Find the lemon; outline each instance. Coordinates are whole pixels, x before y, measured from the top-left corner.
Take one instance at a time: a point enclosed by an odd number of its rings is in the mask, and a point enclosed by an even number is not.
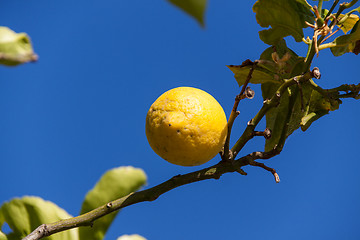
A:
[[[170,90],[162,94],[152,105],[147,113],[146,122],[146,135],[151,148],[161,157],[167,161],[174,164],[184,166],[193,166],[200,165],[209,161],[220,152],[224,144],[227,133],[227,120],[223,109],[216,99],[206,92],[196,88],[188,87],[179,87]]]

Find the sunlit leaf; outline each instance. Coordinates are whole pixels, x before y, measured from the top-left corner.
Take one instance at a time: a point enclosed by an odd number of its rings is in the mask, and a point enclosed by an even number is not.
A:
[[[353,28],[356,23],[359,19],[359,16],[354,14],[350,14],[346,19],[345,21],[338,25],[345,34]],[[346,15],[341,14],[340,17],[341,18],[345,16]]]
[[[168,1],[181,9],[191,16],[196,19],[201,26],[204,26],[204,18],[207,2],[207,0],[168,0]]]
[[[128,194],[137,190],[146,183],[146,176],[143,170],[128,166],[130,167],[121,167],[115,168],[106,172],[96,184],[92,190],[88,192],[82,205],[81,214],[88,212],[111,201],[122,197],[128,195]],[[118,212],[114,212],[95,221],[93,227],[89,228],[80,228],[79,231],[81,240],[102,240],[106,232]]]
[[[0,230],[0,240],[8,240],[7,236],[2,232]]]
[[[23,63],[35,61],[37,60],[37,56],[34,52],[31,44],[30,39],[25,33],[16,33],[10,29],[6,27],[0,27],[0,64],[11,66],[17,65]]]
[[[259,34],[261,40],[270,45],[276,45],[280,40],[289,35],[293,36],[296,41],[300,42],[304,36],[303,29],[307,27],[305,21],[312,23],[315,19],[311,11],[311,6],[304,0],[257,0],[253,7],[253,10],[256,14],[257,21],[261,27],[267,28],[271,25],[270,29],[260,31]]]
[[[358,54],[359,48],[358,50],[358,46],[360,39],[360,21],[357,21],[352,30],[349,34],[338,37],[334,40],[333,44],[335,44],[335,46],[331,48],[331,52],[332,52],[334,56],[340,56],[346,53],[351,52]]]
[[[119,240],[146,240],[145,238],[139,235],[135,234],[131,235],[125,235],[121,236],[118,238],[116,239]]]
[[[33,230],[39,226],[44,223],[50,223],[54,222],[71,217],[66,211],[60,208],[53,203],[49,201],[45,201],[38,197],[28,197],[16,198],[10,201],[3,204],[0,209],[0,228],[6,222],[12,230],[12,232],[6,235],[9,240],[17,240],[22,238],[30,234]],[[71,230],[62,232],[51,236],[46,239],[53,240],[78,240],[78,229],[73,229]]]

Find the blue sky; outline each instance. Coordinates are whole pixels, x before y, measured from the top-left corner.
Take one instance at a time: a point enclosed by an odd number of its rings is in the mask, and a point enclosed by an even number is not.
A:
[[[196,170],[217,163],[218,157],[200,167],[183,167],[170,164],[158,157],[149,146],[145,134],[145,116],[152,102],[166,90],[180,86],[190,86],[200,88],[212,94],[222,105],[228,117],[235,97],[240,90],[227,64],[239,64],[246,59],[256,60],[267,46],[258,39],[259,28],[251,8],[254,1],[210,1],[206,15],[206,26],[203,30],[195,21],[163,0],[151,1],[80,0],[76,1],[23,1],[2,1],[0,23],[18,32],[28,32],[40,61],[14,68],[0,67],[0,151],[1,181],[0,203],[23,195],[35,195],[54,202],[74,216],[79,213],[84,196],[106,170],[114,167],[130,165],[144,169],[148,176],[148,187],[154,186],[176,175]],[[115,239],[119,235],[137,233],[149,239],[252,239],[285,239],[360,239],[360,188],[359,125],[360,111],[359,102],[350,99],[344,101],[338,110],[314,123],[307,132],[296,131],[287,141],[283,153],[265,163],[278,171],[282,183],[275,184],[272,175],[260,168],[246,167],[249,176],[226,174],[220,179],[191,184],[172,190],[151,203],[141,203],[124,209],[112,225],[106,239]],[[323,50],[314,63],[322,72],[321,86],[329,88],[345,83],[359,83],[359,56],[350,53],[336,59],[328,50]],[[256,114],[262,101],[259,86],[252,86],[256,92],[255,99],[242,101],[239,107],[240,114],[234,125],[232,143],[242,133],[247,121]],[[265,142],[260,138],[252,141],[244,150],[243,155],[263,148]],[[286,38],[299,55],[305,55],[303,43],[293,43],[291,38]]]

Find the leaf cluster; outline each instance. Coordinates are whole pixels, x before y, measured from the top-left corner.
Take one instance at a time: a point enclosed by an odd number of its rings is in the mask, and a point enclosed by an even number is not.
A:
[[[319,14],[320,0],[318,6],[312,6],[304,0],[283,0],[279,1],[267,0],[258,0],[253,7],[258,23],[263,27],[268,28],[259,32],[260,39],[271,46],[264,51],[256,62],[256,66],[252,64],[228,65],[229,69],[233,72],[236,80],[241,87],[247,84],[246,80],[250,69],[254,69],[249,83],[256,84],[261,84],[261,88],[264,105],[277,94],[279,89],[290,80],[295,80],[301,75],[309,71],[316,53],[326,48],[330,48],[334,56],[340,56],[346,53],[358,54],[360,41],[359,28],[359,17],[353,13],[358,12],[360,8],[355,8],[345,14],[341,13],[351,5],[339,4],[337,13],[332,13],[339,1],[334,2],[332,9],[321,9],[322,14]],[[266,128],[272,130],[271,138],[266,139],[265,152],[276,150],[281,151],[287,137],[299,128],[306,131],[313,122],[332,111],[337,110],[342,102],[340,98],[352,96],[355,100],[359,98],[360,85],[345,85],[331,89],[322,89],[315,80],[310,79],[305,82],[298,82],[292,86],[288,86],[277,103],[266,111]],[[292,36],[295,41],[305,45],[308,49],[307,55],[302,57],[297,55],[294,51],[287,47],[284,37]],[[236,152],[240,151],[244,144],[250,139],[251,134],[246,130],[232,149]],[[335,26],[343,31],[343,35],[336,37],[331,43],[325,43],[325,40],[329,39]],[[304,28],[314,27],[314,35],[305,39]],[[252,127],[253,131],[256,125]]]

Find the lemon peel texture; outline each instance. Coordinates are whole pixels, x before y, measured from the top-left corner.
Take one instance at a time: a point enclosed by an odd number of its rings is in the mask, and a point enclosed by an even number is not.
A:
[[[214,97],[202,90],[190,87],[179,87],[170,90],[162,94],[152,105],[147,113],[146,122],[146,135],[151,148],[161,157],[167,161],[174,164],[184,166],[193,166],[200,165],[209,161],[220,152],[224,144],[227,133],[227,120],[223,109]]]

